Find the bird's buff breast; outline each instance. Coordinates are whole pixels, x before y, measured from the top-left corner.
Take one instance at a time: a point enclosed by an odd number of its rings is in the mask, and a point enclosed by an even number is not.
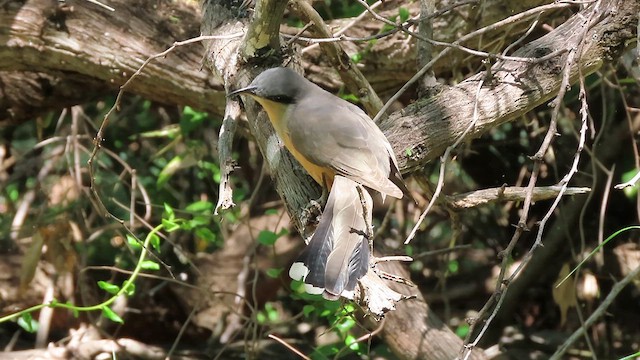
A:
[[[327,181],[329,186],[330,186],[336,173],[331,169],[317,165],[308,160],[305,156],[296,149],[291,140],[286,122],[287,115],[287,105],[282,104],[262,98],[256,99],[265,110],[280,139],[282,140],[285,146],[294,157],[312,177],[317,182],[321,185],[325,185],[322,180]]]

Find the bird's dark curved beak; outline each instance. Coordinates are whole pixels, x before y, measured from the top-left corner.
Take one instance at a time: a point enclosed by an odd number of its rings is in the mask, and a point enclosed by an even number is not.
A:
[[[238,89],[227,94],[227,97],[230,97],[241,94],[254,94],[257,87],[255,86],[249,86],[247,87]]]

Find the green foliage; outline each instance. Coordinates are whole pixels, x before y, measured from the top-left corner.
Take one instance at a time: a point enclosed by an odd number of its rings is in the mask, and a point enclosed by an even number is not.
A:
[[[105,305],[101,307],[102,313],[103,316],[112,321],[118,323],[122,324],[124,323],[123,319],[112,310],[109,306]]]
[[[337,334],[345,347],[358,354],[362,355],[367,349],[360,344],[355,342],[356,338],[353,331],[357,324],[353,315],[356,309],[354,304],[349,302],[343,303],[336,301],[330,301],[325,299],[320,295],[314,295],[306,293],[304,287],[304,283],[300,281],[294,280],[291,282],[292,298],[302,300],[306,303],[303,308],[303,313],[304,317],[315,323],[319,319],[325,319],[330,325],[333,332]],[[323,359],[335,355],[341,351],[341,347],[334,344],[329,344],[315,349],[311,356],[314,359]]]
[[[31,313],[24,313],[18,318],[17,323],[22,329],[30,333],[36,333],[38,329],[39,325],[39,323],[32,317]]]
[[[638,189],[638,185],[637,183],[632,186],[628,186],[623,189],[623,191],[626,197],[630,199],[634,199],[637,197]],[[627,182],[631,180],[638,173],[638,169],[633,169],[622,173],[621,178],[622,182]]]
[[[288,230],[284,228],[277,233],[274,232],[269,230],[263,230],[259,232],[257,239],[257,241],[261,244],[265,246],[273,246],[278,239],[283,236],[287,234],[288,234]]]
[[[279,319],[279,315],[277,310],[271,302],[266,302],[263,310],[259,310],[256,314],[256,320],[259,324],[263,325],[268,324],[275,324]]]
[[[97,283],[100,288],[113,295],[118,293],[120,291],[120,287],[114,284],[109,283],[104,281],[98,281],[98,283]]]

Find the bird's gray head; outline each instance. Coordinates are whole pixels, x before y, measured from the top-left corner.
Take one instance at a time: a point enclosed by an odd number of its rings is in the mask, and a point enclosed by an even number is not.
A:
[[[272,68],[263,72],[256,77],[249,86],[232,92],[228,96],[245,93],[280,103],[285,103],[289,104],[295,102],[309,86],[308,81],[303,77],[292,70],[287,68]]]

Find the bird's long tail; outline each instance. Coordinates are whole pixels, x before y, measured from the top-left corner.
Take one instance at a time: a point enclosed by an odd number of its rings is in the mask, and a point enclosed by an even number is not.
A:
[[[292,278],[298,280],[304,280],[308,293],[322,293],[324,297],[330,300],[336,300],[341,296],[352,298],[359,279],[363,277],[369,269],[370,247],[367,235],[369,231],[368,227],[371,223],[373,202],[370,195],[361,185],[347,178],[337,175],[334,180],[322,218],[308,245],[297,260],[292,266],[289,273]]]

